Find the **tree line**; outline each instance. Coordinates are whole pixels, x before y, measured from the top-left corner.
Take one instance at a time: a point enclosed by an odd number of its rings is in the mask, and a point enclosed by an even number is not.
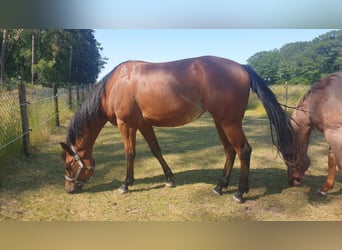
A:
[[[296,84],[301,83],[310,84],[324,76],[333,72],[342,70],[342,30],[338,30],[336,31],[331,31],[321,35],[311,41],[305,42],[295,42],[287,44],[280,48],[269,51],[265,51],[259,52],[250,57],[247,61],[248,64],[255,68],[258,73],[265,78],[268,83],[283,83],[287,81],[290,84]]]
[[[24,81],[33,83],[37,82],[42,83],[47,82],[90,83],[95,82],[103,66],[106,62],[106,58],[103,58],[100,53],[102,49],[100,43],[97,42],[94,36],[94,31],[90,29],[19,29],[1,29],[0,60],[1,75],[0,76],[0,84],[17,80],[20,76]]]

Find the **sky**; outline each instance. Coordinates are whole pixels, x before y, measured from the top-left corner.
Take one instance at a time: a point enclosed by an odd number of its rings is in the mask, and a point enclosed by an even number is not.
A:
[[[341,27],[341,14],[342,0],[245,0],[241,1],[225,0],[164,0],[160,1],[152,0],[60,0],[33,0],[43,3],[35,5],[31,4],[32,1],[26,1],[28,6],[24,9],[22,5],[12,9],[1,8],[0,12],[5,18],[17,12],[13,19],[21,18],[22,14],[38,11],[38,15],[30,14],[35,18],[42,21],[44,25],[58,25],[63,27],[92,28],[213,28],[295,28],[301,27],[306,28],[336,28],[336,24]],[[11,0],[1,0],[11,2],[18,2]]]
[[[117,65],[123,61],[135,59],[156,62],[167,61],[205,55],[213,55],[227,58],[246,64],[246,60],[257,52],[278,49],[287,43],[299,41],[309,41],[331,29],[342,29],[342,0],[245,0],[241,1],[225,0],[89,0],[39,0],[25,1],[1,0],[7,4],[2,4],[0,10],[0,27],[11,28],[36,28],[91,29],[95,30],[95,38],[103,46],[102,56],[109,58],[98,79],[100,79]]]
[[[206,55],[213,55],[228,58],[243,64],[247,63],[247,59],[256,53],[262,51],[267,51],[280,48],[287,43],[302,41],[310,41],[316,37],[331,30],[329,29],[95,29],[95,37],[102,47],[101,55],[108,58],[107,63],[99,75],[99,80],[112,70],[116,65],[127,60],[141,60],[153,62],[161,62]]]

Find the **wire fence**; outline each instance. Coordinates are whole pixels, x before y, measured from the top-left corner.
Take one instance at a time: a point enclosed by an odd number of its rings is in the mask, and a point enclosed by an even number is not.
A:
[[[52,84],[51,87],[35,86],[27,86],[23,84],[19,84],[17,89],[7,90],[0,88],[0,158],[5,155],[11,152],[18,152],[23,150],[29,156],[32,147],[43,143],[44,138],[43,133],[47,134],[60,125],[60,119],[64,119],[65,115],[75,110],[91,91],[95,84],[82,84],[74,86],[63,84]]]
[[[15,146],[14,143],[21,138],[22,133],[21,124],[20,109],[20,105],[18,101],[18,90],[14,90],[10,91],[1,91],[0,96],[0,150],[8,146],[10,151],[10,145]]]

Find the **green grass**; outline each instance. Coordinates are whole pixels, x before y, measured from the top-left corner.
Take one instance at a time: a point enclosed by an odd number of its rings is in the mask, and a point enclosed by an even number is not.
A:
[[[10,91],[5,90],[0,87],[0,147],[2,148],[0,151],[0,159],[5,156],[13,153],[11,152],[16,152],[20,150],[22,145],[21,141],[14,141],[14,140],[20,136],[22,132],[21,124],[20,111],[18,100],[18,95],[16,90]],[[9,145],[7,145],[10,140],[14,142]]]
[[[26,85],[27,101],[31,104],[27,105],[28,111],[30,134],[30,144],[33,151],[40,146],[49,140],[51,132],[56,128],[55,111],[52,89],[43,87],[38,85]],[[0,160],[9,157],[14,157],[23,151],[22,140],[20,137],[22,133],[20,109],[17,90],[7,91],[0,89],[0,114],[0,146],[4,145],[17,138],[17,140],[0,150]],[[60,121],[69,120],[72,113],[67,107],[68,102],[66,95],[59,96]]]
[[[288,187],[286,180],[286,167],[271,144],[268,122],[263,110],[259,105],[250,105],[245,117],[243,125],[247,137],[253,149],[250,174],[250,192],[244,196],[248,200],[243,204],[237,204],[232,201],[232,195],[237,189],[239,174],[239,163],[237,159],[232,174],[229,188],[224,190],[223,196],[213,195],[212,190],[222,170],[224,162],[224,154],[209,113],[204,115],[198,120],[180,128],[156,128],[156,133],[166,160],[174,173],[177,186],[173,188],[164,188],[164,178],[162,170],[157,161],[151,154],[147,145],[139,133],[137,140],[137,155],[135,163],[135,183],[128,194],[122,195],[118,194],[117,189],[125,178],[125,160],[122,141],[117,128],[106,124],[95,144],[94,155],[97,165],[94,177],[87,182],[82,193],[73,195],[67,194],[64,190],[63,182],[64,171],[60,158],[61,151],[58,141],[64,141],[67,123],[52,132],[47,143],[38,147],[31,157],[27,158],[23,156],[1,162],[0,183],[0,220],[59,221],[240,221],[251,220],[255,221],[282,220],[342,220],[342,209],[341,177],[338,176],[336,186],[327,197],[316,196],[315,192],[324,183],[327,172],[327,146],[320,134],[314,133],[309,151],[312,163],[306,178],[300,187]],[[255,96],[251,96],[251,102],[257,100]]]

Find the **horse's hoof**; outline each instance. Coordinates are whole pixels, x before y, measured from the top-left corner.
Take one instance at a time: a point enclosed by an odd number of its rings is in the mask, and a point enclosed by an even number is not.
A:
[[[222,191],[221,188],[214,187],[216,188],[213,189],[213,193],[217,195],[221,195],[220,196],[222,195]]]
[[[118,189],[118,193],[120,194],[123,194],[128,193],[128,187],[127,186],[123,184],[124,185],[120,185],[122,186]]]
[[[243,203],[244,203],[245,200],[244,199],[241,194],[234,194],[232,198],[233,201],[240,204]]]
[[[318,188],[317,193],[318,195],[325,196],[327,195],[327,192],[322,191],[319,189]]]
[[[165,183],[165,187],[170,188],[172,188],[176,186],[175,182],[173,181],[169,181]]]

